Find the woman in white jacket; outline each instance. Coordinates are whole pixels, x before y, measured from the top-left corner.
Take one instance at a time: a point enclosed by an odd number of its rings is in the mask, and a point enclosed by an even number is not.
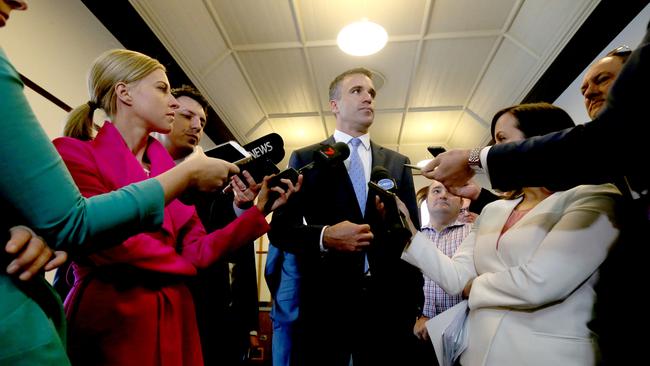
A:
[[[591,318],[595,298],[593,287],[598,277],[598,269],[618,235],[613,213],[619,191],[612,185],[583,185],[564,191],[552,191],[543,187],[524,187],[518,192],[508,192],[506,199],[495,201],[484,208],[472,231],[451,259],[428,242],[427,238],[413,228],[414,236],[403,252],[402,259],[417,267],[450,294],[465,293],[470,310],[468,324],[469,343],[460,360],[463,366],[488,365],[542,365],[563,366],[596,364],[597,348],[587,324]],[[492,136],[497,143],[510,142],[574,126],[571,118],[561,109],[545,103],[511,106],[497,113],[492,121]]]

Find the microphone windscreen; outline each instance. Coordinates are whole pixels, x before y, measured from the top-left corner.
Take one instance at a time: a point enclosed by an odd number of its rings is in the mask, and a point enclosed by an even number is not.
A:
[[[340,154],[338,158],[341,162],[348,158],[350,154],[350,150],[347,144],[343,142],[338,142],[333,145],[333,148]]]
[[[349,148],[346,143],[339,142],[333,145],[322,145],[319,149],[314,152],[314,161],[318,164],[322,164],[333,165],[342,162],[349,157],[350,153]]]
[[[261,137],[243,146],[243,148],[251,153],[254,157],[256,159],[263,157],[268,159],[275,164],[277,164],[281,162],[285,155],[283,138],[278,134],[272,133]]]
[[[382,188],[387,191],[395,192],[397,189],[396,183],[394,179],[390,173],[385,167],[381,166],[376,166],[371,170],[370,180],[378,184]]]

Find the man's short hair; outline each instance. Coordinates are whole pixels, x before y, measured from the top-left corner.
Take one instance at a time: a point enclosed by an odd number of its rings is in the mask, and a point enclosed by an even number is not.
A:
[[[197,89],[189,85],[183,85],[179,88],[175,88],[171,90],[171,94],[176,98],[184,96],[192,99],[199,103],[203,109],[207,117],[209,103],[207,101]]]
[[[346,76],[357,74],[361,74],[366,76],[371,79],[374,74],[369,70],[365,68],[360,67],[345,71],[339,75],[330,83],[329,90],[329,100],[335,100],[339,99],[340,95],[340,83]]]
[[[624,64],[629,58],[632,52],[632,49],[628,46],[626,45],[622,45],[614,49],[606,54],[606,57],[616,57],[620,59],[622,64]]]

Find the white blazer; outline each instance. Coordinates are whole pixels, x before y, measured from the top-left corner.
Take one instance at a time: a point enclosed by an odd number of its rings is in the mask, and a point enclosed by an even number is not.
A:
[[[538,365],[551,366],[590,365],[595,363],[596,345],[586,324],[591,318],[595,297],[593,286],[597,279],[597,271],[619,233],[612,219],[615,198],[619,193],[613,185],[588,185],[554,193],[531,210],[502,236],[497,249],[497,240],[508,217],[520,200],[498,200],[486,206],[468,236],[451,259],[429,242],[425,235],[417,233],[402,254],[402,259],[417,267],[450,294],[460,293],[468,281],[474,277],[469,299],[469,346],[460,358],[463,366],[487,365],[500,366]]]

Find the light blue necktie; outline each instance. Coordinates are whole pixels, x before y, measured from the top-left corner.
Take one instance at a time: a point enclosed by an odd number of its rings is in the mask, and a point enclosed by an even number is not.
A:
[[[364,215],[365,211],[367,196],[366,186],[367,184],[365,174],[364,167],[358,152],[358,148],[362,141],[358,138],[354,138],[349,141],[351,148],[348,173],[352,183],[362,215]]]
[[[362,215],[365,215],[365,211],[367,198],[367,184],[365,176],[365,170],[357,149],[361,143],[360,138],[352,138],[349,143],[351,146],[349,170],[348,171]],[[364,256],[364,273],[369,273],[369,263],[366,253]]]

